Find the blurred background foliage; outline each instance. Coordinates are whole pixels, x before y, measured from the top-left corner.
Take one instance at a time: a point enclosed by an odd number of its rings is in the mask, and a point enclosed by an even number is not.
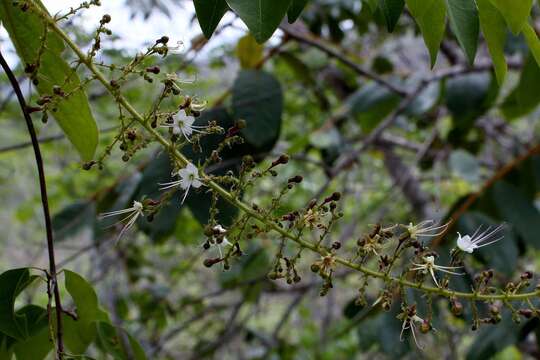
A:
[[[408,10],[397,18],[376,1],[311,0],[294,25],[285,23],[263,46],[256,42],[236,16],[229,12],[219,24],[210,41],[202,37],[192,1],[126,0],[122,8],[146,27],[152,27],[157,16],[163,16],[173,28],[177,22],[192,22],[181,52],[159,63],[163,73],[177,73],[185,82],[183,91],[212,105],[197,122],[215,120],[226,129],[240,118],[249,124],[241,133],[247,142],[223,154],[224,163],[212,171],[217,174],[237,170],[242,155],[251,154],[264,165],[281,153],[290,154],[291,162],[273,179],[266,179],[243,197],[268,206],[280,182],[299,173],[305,181],[284,198],[277,211],[282,214],[306,204],[311,198],[341,190],[344,216],[333,236],[350,249],[371,224],[454,218],[459,219],[447,238],[434,239],[436,250],[445,255],[454,244],[456,231],[469,234],[480,224],[509,223],[505,239],[475,257],[475,268],[492,267],[503,280],[527,270],[538,270],[540,239],[540,165],[539,136],[540,70],[522,37],[507,33],[504,51],[510,68],[504,83],[497,83],[483,38],[479,42],[475,63],[471,65],[453,32],[446,31],[433,71],[429,53]],[[485,327],[476,332],[442,305],[434,315],[435,335],[423,336],[424,352],[399,339],[401,324],[396,318],[397,308],[387,313],[354,305],[361,276],[342,269],[335,275],[335,290],[319,298],[320,279],[310,273],[305,259],[301,284],[291,286],[266,279],[276,248],[275,239],[256,236],[246,241],[246,255],[228,271],[203,267],[202,227],[206,222],[211,199],[203,193],[192,192],[183,207],[174,202],[151,223],[141,220],[137,231],[113,247],[115,233],[95,216],[104,210],[124,208],[140,196],[156,196],[158,183],[170,178],[169,158],[153,146],[126,163],[116,148],[101,171],[81,171],[79,158],[54,120],[38,126],[46,165],[60,265],[84,275],[95,288],[101,302],[114,319],[138,339],[150,359],[218,358],[223,359],[350,359],[354,358],[499,359],[539,358],[540,354],[540,325],[537,318],[517,325],[508,320],[495,328]],[[4,73],[0,77],[0,197],[2,205],[0,268],[46,265],[45,243],[32,153],[18,107]],[[112,141],[118,120],[117,108],[100,87],[92,85],[87,91],[100,132],[99,156]],[[158,84],[147,84],[138,78],[124,88],[126,97],[139,109],[149,109],[159,92]],[[105,62],[127,63],[139,49],[114,32],[100,56]],[[75,20],[66,27],[82,47],[90,45],[92,24]],[[396,88],[409,92],[424,79],[431,79],[397,115],[403,96]],[[220,203],[220,221],[227,225],[237,216],[234,208]],[[220,140],[217,134],[203,139],[203,154],[187,154],[206,157]],[[396,121],[373,140],[369,135],[389,117]],[[539,30],[537,2],[532,11],[533,24]],[[30,291],[27,295],[46,301],[44,294]],[[4,33],[1,47],[11,46]],[[28,82],[21,77],[25,88],[30,92]],[[140,40],[151,45],[154,38]],[[16,74],[23,75],[20,63]]]

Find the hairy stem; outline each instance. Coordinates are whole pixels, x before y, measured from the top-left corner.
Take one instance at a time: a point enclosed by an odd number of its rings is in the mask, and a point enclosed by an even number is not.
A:
[[[61,299],[57,283],[57,276],[54,247],[53,233],[48,201],[46,182],[43,161],[38,140],[27,105],[17,80],[5,59],[0,50],[0,64],[7,76],[16,95],[27,126],[35,156],[36,163],[38,171],[40,190],[46,230],[47,244],[49,263],[49,272],[48,277],[53,290],[55,306],[56,320],[56,332],[57,358],[62,360],[64,350],[63,339],[62,310]]]
[[[180,165],[185,166],[190,161],[156,130],[149,123],[117,90],[112,87],[107,79],[78,46],[58,25],[48,14],[38,7],[34,7],[35,11],[47,22],[50,28],[60,36],[76,55],[81,63],[85,65],[93,75],[111,94],[120,105],[142,126],[166,149],[167,149]],[[503,300],[512,301],[526,299],[540,295],[540,290],[526,293],[479,294],[474,292],[461,292],[424,285],[377,271],[336,256],[334,262],[363,273],[373,278],[377,278],[389,283],[399,284],[401,286],[420,290],[425,293],[430,293],[449,298],[461,298],[475,300]],[[205,174],[201,174],[206,185],[227,201],[251,217],[259,221],[267,227],[301,246],[321,255],[326,255],[326,251],[309,242],[298,237],[284,229],[264,215],[252,209],[252,207],[239,199],[211,179]],[[413,94],[409,94],[396,112],[407,105],[422,87],[421,84]]]

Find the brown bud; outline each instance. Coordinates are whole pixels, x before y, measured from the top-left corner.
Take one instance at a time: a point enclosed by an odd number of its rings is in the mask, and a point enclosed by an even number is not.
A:
[[[104,14],[100,22],[101,24],[105,24],[110,22],[111,20],[111,16],[108,14]]]
[[[518,312],[519,314],[528,319],[532,317],[533,317],[534,313],[531,309],[519,309]]]
[[[320,271],[320,265],[315,263],[313,264],[312,264],[310,268],[312,272],[316,273]]]
[[[288,183],[301,183],[303,181],[303,177],[299,175],[297,175],[288,179]]]

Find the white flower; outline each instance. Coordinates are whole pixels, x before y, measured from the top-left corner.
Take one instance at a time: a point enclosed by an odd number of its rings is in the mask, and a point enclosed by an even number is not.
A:
[[[413,271],[419,271],[425,273],[429,272],[433,280],[437,287],[441,287],[440,286],[437,281],[435,274],[435,270],[454,275],[463,275],[463,273],[458,273],[452,270],[460,269],[462,267],[451,267],[436,265],[434,262],[435,259],[434,256],[423,256],[424,264],[419,264],[413,263],[414,267],[410,269]]]
[[[485,231],[481,232],[482,226],[481,226],[471,235],[466,235],[462,236],[458,231],[457,247],[461,250],[468,253],[472,253],[475,249],[483,247],[494,243],[504,238],[504,236],[501,236],[495,239],[492,239],[504,228],[504,224],[501,224],[493,229],[489,226]]]
[[[402,329],[400,333],[400,341],[404,341],[403,334],[405,331],[410,329],[415,343],[416,345],[419,349],[423,349],[423,348],[418,342],[416,336],[416,324],[420,324],[424,323],[424,320],[417,315],[415,314],[411,316],[405,315],[403,321],[402,325]]]
[[[197,167],[189,162],[185,168],[181,169],[177,172],[178,180],[166,183],[158,184],[161,186],[160,190],[164,190],[176,187],[178,186],[185,191],[184,197],[182,198],[182,204],[185,200],[191,187],[198,188],[202,186],[203,184],[199,176],[199,172]]]
[[[411,239],[416,240],[419,236],[430,237],[434,237],[443,234],[447,227],[448,227],[448,223],[442,225],[438,225],[438,223],[432,220],[425,220],[414,226],[411,222],[406,228],[410,235]]]
[[[172,128],[173,135],[183,135],[189,142],[191,136],[194,132],[197,133],[204,133],[205,126],[197,126],[193,125],[195,121],[195,118],[186,116],[186,115],[179,113],[174,116],[172,124],[165,124],[161,127]]]
[[[129,230],[136,222],[139,216],[144,216],[144,207],[142,203],[134,200],[132,207],[121,210],[103,213],[100,216],[101,219],[105,218],[125,214],[129,214],[116,223],[110,226],[113,226],[123,222],[127,221],[121,231],[116,240],[117,241],[123,236],[125,232]]]

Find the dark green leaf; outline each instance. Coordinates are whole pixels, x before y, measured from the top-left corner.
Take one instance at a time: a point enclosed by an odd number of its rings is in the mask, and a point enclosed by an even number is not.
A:
[[[471,0],[446,0],[448,13],[452,29],[457,38],[460,45],[464,51],[470,63],[473,64],[476,53],[479,33],[479,22],[478,13],[475,2]]]
[[[400,100],[400,97],[386,88],[376,83],[372,82],[365,85],[347,99],[347,104],[350,110],[350,114],[356,117],[362,127],[363,131],[368,132],[372,130],[396,107]]]
[[[494,99],[492,84],[492,76],[488,73],[476,73],[456,77],[449,79],[446,83],[445,99],[447,107],[452,114],[458,126],[467,127],[472,125],[472,121],[482,114],[487,110]]]
[[[494,355],[501,351],[506,347],[516,342],[519,326],[512,321],[508,316],[505,316],[501,322],[497,326],[491,327],[484,326],[480,331],[467,354],[466,360],[479,360],[490,359],[494,357]]]
[[[387,26],[388,31],[391,32],[393,31],[397,23],[405,5],[404,0],[379,0],[379,6],[385,18]]]
[[[0,304],[0,332],[13,338],[19,340],[24,340],[32,335],[32,331],[31,326],[34,322],[32,318],[28,318],[29,313],[25,311],[21,312],[15,312],[14,309],[15,300],[20,293],[38,277],[31,276],[28,268],[21,268],[19,269],[12,269],[0,274]]]
[[[228,10],[228,6],[225,0],[194,0],[194,4],[198,21],[204,34],[207,39],[211,39],[210,38],[218,25],[223,16]]]
[[[64,45],[61,38],[50,30],[47,35],[45,49],[40,59],[40,65],[37,77],[39,81],[37,88],[40,95],[53,95],[52,86],[62,86],[62,90],[66,93],[71,93],[67,99],[61,99],[54,107],[53,115],[68,138],[75,147],[83,160],[87,161],[93,158],[98,142],[98,129],[91,112],[85,92],[80,87],[81,83],[77,74],[72,72],[71,68],[61,55],[64,49]],[[14,6],[12,1],[1,1],[0,6],[0,18],[23,62],[28,63],[35,63],[41,46],[41,38],[44,32],[44,27],[42,22],[36,14],[30,11],[22,12],[19,6]]]
[[[505,181],[498,181],[493,187],[493,199],[499,212],[503,218],[508,220],[510,224],[514,227],[518,234],[524,239],[526,243],[540,249],[540,238],[538,235],[540,232],[540,213],[533,203],[531,199],[527,198],[519,188]]]
[[[308,1],[309,0],[292,0],[291,4],[287,12],[288,22],[290,23],[294,23],[298,18],[305,7]]]
[[[242,134],[248,143],[255,145],[261,149],[265,148],[270,149],[278,138],[281,127],[281,119],[283,108],[283,96],[281,86],[274,76],[262,71],[252,70],[243,70],[239,75],[234,84],[233,89],[232,109],[234,118],[238,120],[242,119],[246,121],[247,127],[242,130]]]
[[[537,107],[540,102],[540,67],[537,63],[532,55],[529,56],[522,71],[518,85],[514,89],[507,97],[502,104],[501,109],[505,117],[509,119],[514,119],[529,113]]]
[[[33,335],[27,339],[19,342],[14,346],[14,350],[17,360],[39,360],[44,359],[53,348],[53,342],[50,341],[50,336],[47,313],[46,309],[33,305],[29,305],[19,311],[25,311],[28,317],[32,317],[36,320],[30,325],[33,331]]]
[[[291,0],[227,0],[228,5],[234,10],[247,26],[257,41],[257,42],[261,43],[269,39],[277,28],[287,12],[291,3]]]
[[[90,201],[79,201],[69,205],[53,216],[52,221],[53,230],[55,235],[55,241],[61,241],[67,239],[76,235],[85,228],[93,228],[95,223],[96,216],[95,215],[95,203]]]
[[[540,65],[540,41],[537,34],[535,29],[531,25],[527,23],[523,29],[523,34],[532,55],[536,61],[539,67]]]
[[[143,349],[137,341],[123,329],[113,326],[107,322],[102,321],[97,323],[97,331],[100,344],[108,354],[113,356],[114,359],[119,360],[145,360],[147,359]]]

